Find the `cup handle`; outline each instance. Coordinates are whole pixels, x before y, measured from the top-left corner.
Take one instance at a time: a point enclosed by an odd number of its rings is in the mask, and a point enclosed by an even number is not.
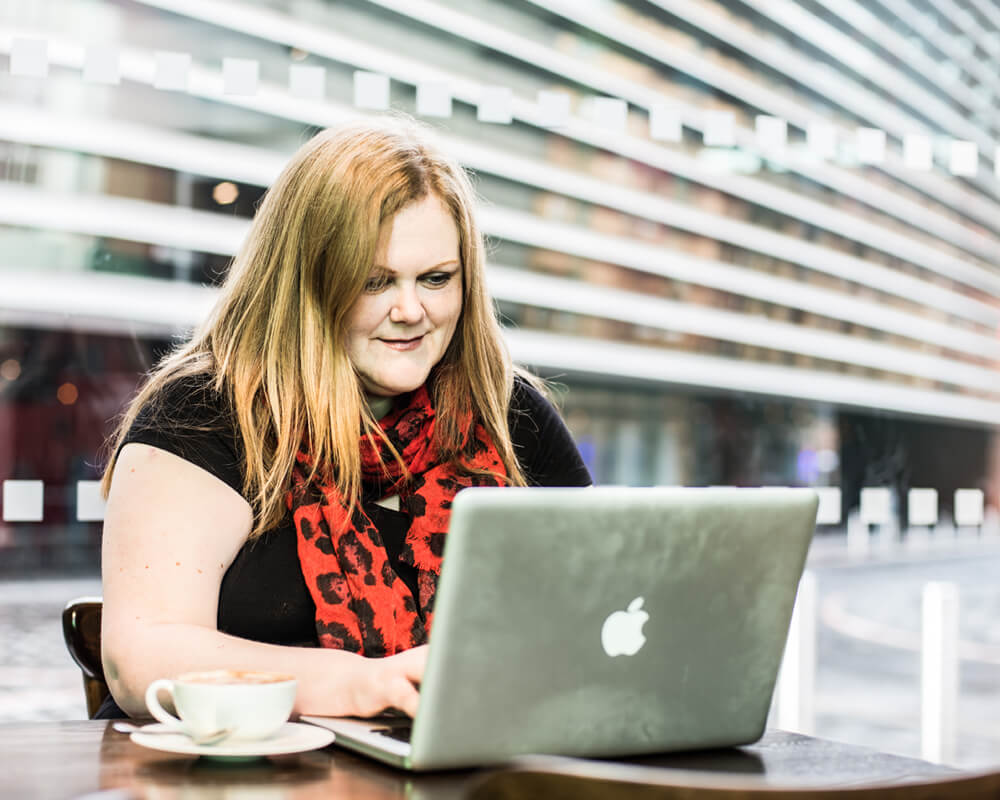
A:
[[[166,690],[173,698],[173,681],[168,679],[156,679],[148,687],[145,694],[145,703],[149,711],[155,719],[169,728],[179,731],[184,732],[185,726],[181,720],[165,710],[160,703],[158,697],[160,690]]]

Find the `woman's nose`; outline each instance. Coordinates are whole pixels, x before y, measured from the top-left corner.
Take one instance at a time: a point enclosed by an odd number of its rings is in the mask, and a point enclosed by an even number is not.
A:
[[[397,293],[390,311],[390,320],[395,323],[406,324],[413,324],[420,321],[424,315],[424,309],[417,293],[415,286],[410,287],[402,286]]]

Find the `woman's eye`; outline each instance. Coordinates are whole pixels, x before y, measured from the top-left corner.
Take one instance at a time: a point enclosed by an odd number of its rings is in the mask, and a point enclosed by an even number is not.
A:
[[[367,293],[377,293],[382,291],[389,286],[390,280],[385,276],[373,276],[368,279],[364,285],[364,291]]]
[[[442,287],[448,283],[452,277],[454,273],[444,272],[438,272],[424,276],[423,280],[426,285],[436,288]]]

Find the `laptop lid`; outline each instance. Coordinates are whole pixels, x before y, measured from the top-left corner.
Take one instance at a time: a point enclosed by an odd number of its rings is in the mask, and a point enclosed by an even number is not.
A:
[[[617,756],[749,743],[763,732],[802,568],[815,525],[817,494],[807,489],[662,488],[469,488],[455,497],[419,709],[405,754],[395,743],[383,757],[365,743],[358,749],[413,769],[431,769],[495,763],[526,752],[580,756]],[[338,730],[338,740],[349,745],[351,737]]]

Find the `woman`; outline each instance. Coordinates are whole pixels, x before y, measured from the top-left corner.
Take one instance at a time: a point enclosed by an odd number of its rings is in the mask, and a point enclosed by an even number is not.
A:
[[[143,691],[154,678],[214,668],[273,670],[298,676],[298,713],[368,716],[390,707],[415,713],[451,499],[467,485],[587,485],[591,480],[563,423],[528,375],[515,374],[484,286],[483,242],[473,219],[474,194],[463,170],[430,145],[427,133],[414,122],[400,119],[324,132],[303,145],[266,195],[209,319],[195,337],[159,365],[123,417],[103,481],[107,497],[103,550],[103,660],[113,699],[100,715],[144,715]]]

